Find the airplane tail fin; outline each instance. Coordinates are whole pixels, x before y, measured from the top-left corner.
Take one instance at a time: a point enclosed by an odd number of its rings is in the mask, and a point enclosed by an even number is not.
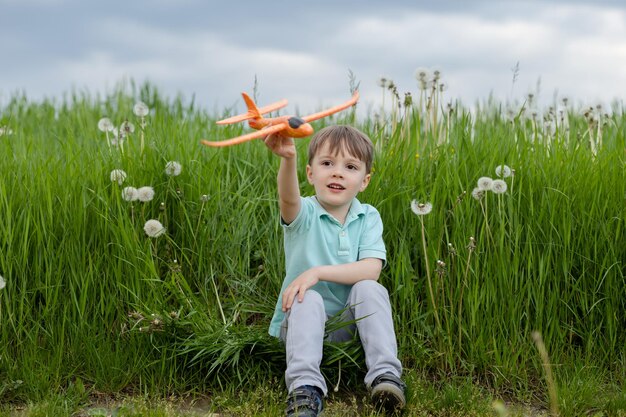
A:
[[[280,101],[261,108],[258,108],[254,102],[246,93],[242,93],[242,96],[249,112],[218,121],[216,123],[221,125],[224,124],[230,124],[240,122],[251,119],[258,119],[262,118],[262,115],[279,109],[287,105],[287,100],[284,99]]]

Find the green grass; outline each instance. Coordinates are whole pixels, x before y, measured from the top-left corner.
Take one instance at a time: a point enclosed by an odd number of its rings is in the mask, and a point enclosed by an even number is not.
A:
[[[16,94],[0,110],[0,125],[13,131],[0,137],[0,273],[7,285],[0,293],[0,404],[29,404],[31,416],[50,406],[61,415],[83,407],[92,393],[129,393],[158,397],[223,391],[227,408],[269,406],[282,397],[283,347],[266,332],[285,269],[274,182],[279,160],[257,141],[225,149],[210,149],[199,145],[200,138],[221,139],[241,133],[242,126],[218,127],[213,122],[222,115],[209,115],[193,103],[162,97],[153,85],[123,87],[104,97],[78,93],[38,103]],[[359,198],[377,207],[383,219],[389,261],[380,280],[390,291],[401,358],[411,377],[414,413],[477,415],[490,412],[493,397],[548,406],[541,360],[530,333],[540,331],[551,359],[562,415],[575,416],[595,411],[616,416],[624,409],[626,297],[625,273],[626,117],[619,105],[600,124],[602,133],[577,109],[567,110],[568,128],[558,123],[554,135],[524,114],[507,121],[499,105],[485,102],[471,110],[457,106],[452,113],[437,112],[437,123],[425,105],[362,120],[349,111],[315,124],[350,123],[368,133],[378,150],[370,186]],[[360,386],[364,366],[358,345],[327,345],[323,371],[332,386],[341,376],[340,391]],[[495,177],[495,167],[504,163],[516,170],[504,194],[487,193],[479,202],[470,195],[480,176]],[[118,125],[127,118],[137,129],[127,140],[122,151],[110,147],[96,123],[106,115]],[[147,203],[123,201],[121,191],[126,186],[153,186],[156,198]],[[131,109],[140,99],[152,109],[144,131],[145,149],[140,148],[141,128]],[[158,219],[167,229],[166,235],[151,240],[142,229],[147,219]],[[307,140],[299,140],[298,146],[303,194],[312,193],[304,175]],[[409,208],[412,199],[432,203],[433,211],[420,219]],[[170,159],[183,165],[182,175],[169,178],[163,170]],[[108,179],[112,169],[123,169],[128,175],[122,187]],[[272,399],[244,400],[233,394],[244,388],[248,395],[266,395]],[[348,393],[336,406],[352,408]],[[267,394],[261,386],[269,379],[274,382]]]

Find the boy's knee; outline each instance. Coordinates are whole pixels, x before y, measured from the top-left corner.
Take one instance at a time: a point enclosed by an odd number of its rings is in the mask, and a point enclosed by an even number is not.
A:
[[[304,328],[308,329],[315,328],[321,328],[323,330],[325,323],[325,310],[323,300],[321,296],[318,292],[308,289],[302,302],[295,300],[290,309],[286,314],[285,318],[281,326],[281,340],[286,340],[289,328]]]
[[[354,284],[351,292],[355,295],[367,296],[368,295],[381,295],[387,297],[388,295],[387,289],[382,285],[376,281],[372,280],[363,280]]]
[[[301,302],[295,299],[291,307],[290,315],[297,314],[301,312],[308,314],[314,311],[321,309],[322,313],[324,310],[324,304],[322,296],[318,292],[310,289],[306,291],[303,301]]]

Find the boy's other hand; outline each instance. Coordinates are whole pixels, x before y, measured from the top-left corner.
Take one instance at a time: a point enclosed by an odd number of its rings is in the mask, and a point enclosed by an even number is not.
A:
[[[302,302],[305,296],[305,292],[310,288],[319,282],[319,279],[315,268],[311,268],[300,275],[285,288],[282,299],[282,311],[285,312],[291,309],[291,307],[297,295],[298,302]]]
[[[265,137],[264,141],[267,147],[275,154],[281,157],[289,159],[293,158],[296,154],[296,150],[295,145],[293,138],[288,137],[281,134],[281,132],[277,132],[279,133],[271,134]]]

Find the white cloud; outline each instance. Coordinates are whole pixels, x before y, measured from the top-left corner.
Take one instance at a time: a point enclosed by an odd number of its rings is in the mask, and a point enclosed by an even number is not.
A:
[[[537,6],[524,14],[502,17],[452,13],[407,12],[400,17],[357,17],[347,23],[341,31],[336,33],[334,40],[342,45],[342,50],[350,49],[364,56],[375,56],[380,73],[371,75],[372,79],[387,73],[403,89],[416,89],[412,71],[418,66],[437,67],[442,70],[444,80],[450,84],[449,96],[464,97],[466,103],[480,98],[485,99],[492,92],[501,99],[509,99],[511,88],[518,97],[535,88],[537,81],[541,79],[544,98],[549,100],[555,90],[582,94],[581,99],[596,99],[601,96],[606,100],[626,89],[626,76],[622,70],[626,65],[626,19],[624,10],[606,9],[581,5],[553,5]],[[520,61],[519,79],[513,87],[511,68]],[[385,64],[390,68],[406,68],[406,74],[385,70]]]
[[[206,31],[175,32],[144,25],[138,22],[127,21],[117,22],[116,31],[110,31],[112,22],[105,22],[100,28],[107,29],[102,35],[112,46],[105,49],[95,50],[77,58],[60,60],[51,70],[63,85],[90,86],[100,91],[114,85],[121,79],[150,80],[171,94],[175,94],[177,87],[186,91],[207,91],[198,95],[209,103],[218,98],[224,104],[238,100],[240,92],[251,89],[256,75],[260,81],[260,89],[267,101],[271,101],[286,97],[293,103],[312,110],[320,105],[319,98],[314,98],[320,84],[329,79],[345,74],[345,69],[321,57],[309,53],[295,52],[274,48],[254,49],[221,41],[216,34]],[[220,87],[221,96],[211,94]]]
[[[106,17],[92,16],[93,21],[83,22],[82,34],[69,32],[90,43],[86,49],[60,50],[40,58],[33,51],[28,65],[17,58],[11,68],[0,68],[4,89],[26,88],[30,96],[59,95],[73,86],[96,92],[115,86],[120,79],[150,80],[165,94],[183,93],[188,97],[194,94],[201,105],[222,108],[236,102],[241,91],[251,91],[255,77],[259,80],[260,105],[286,97],[294,107],[307,111],[344,101],[348,95],[348,69],[353,70],[361,84],[362,103],[380,101],[381,94],[375,82],[384,74],[395,81],[401,94],[407,91],[416,92],[415,69],[420,66],[441,68],[444,81],[449,83],[448,98],[462,97],[466,105],[479,98],[485,100],[491,91],[499,98],[510,98],[511,89],[518,99],[534,87],[541,77],[543,97],[550,99],[554,90],[585,100],[608,100],[626,89],[626,8],[547,2],[527,2],[513,10],[502,5],[481,10],[467,6],[466,11],[444,9],[434,12],[415,6],[400,13],[374,13],[374,9],[347,14],[340,20],[311,19],[300,32],[287,27],[283,36],[265,36],[264,28],[282,24],[271,16],[255,21],[246,30],[260,37],[252,41],[210,26],[179,26],[143,16],[124,15]],[[28,50],[25,40],[9,32],[10,43]],[[519,78],[513,87],[511,68],[520,61]],[[26,0],[32,3],[61,5],[64,0]],[[232,32],[242,30],[233,20]],[[303,36],[302,42],[293,42],[294,36]],[[198,9],[204,3],[190,0]],[[160,0],[162,5],[169,5],[171,0]],[[45,35],[31,38],[44,41]],[[14,57],[16,48],[8,48]]]

